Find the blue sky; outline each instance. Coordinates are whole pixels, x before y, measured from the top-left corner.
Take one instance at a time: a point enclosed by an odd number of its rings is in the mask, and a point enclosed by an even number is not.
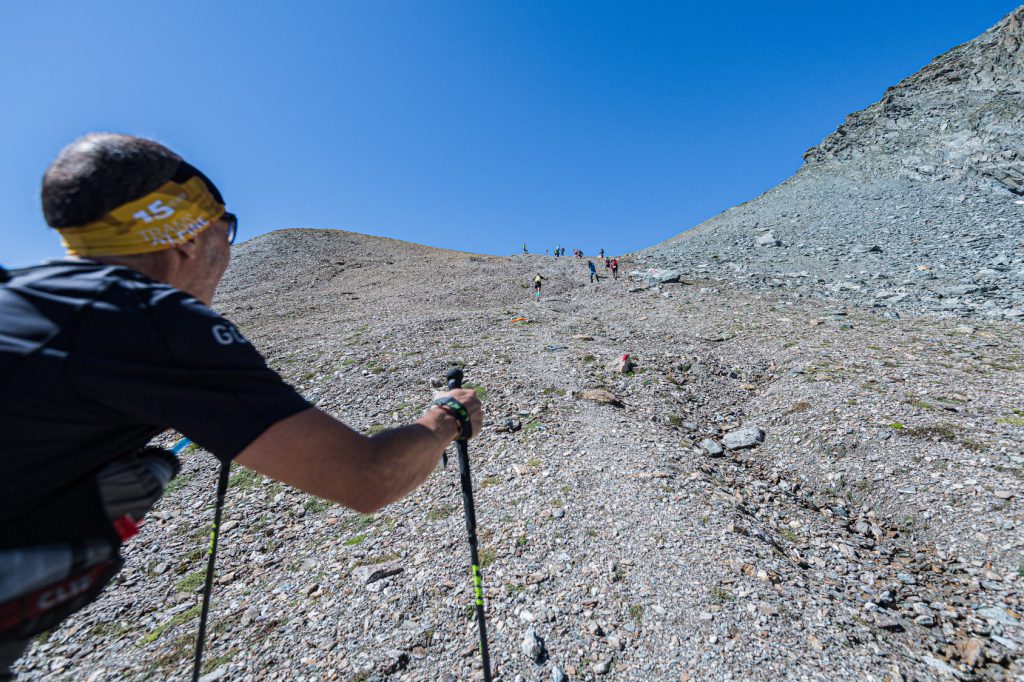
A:
[[[82,2],[6,0],[0,4],[0,146],[0,263],[11,267],[61,255],[59,241],[41,220],[38,181],[58,149],[87,131],[106,130],[156,137],[214,178],[241,221],[241,239],[284,227],[340,228],[481,253],[510,254],[527,242],[533,252],[562,245],[618,253],[652,245],[774,186],[800,168],[802,153],[837,127],[846,115],[879,99],[885,88],[924,66],[932,57],[984,31],[1017,6],[1016,0],[904,2],[864,0],[856,4],[813,1],[775,3],[599,2],[426,2]]]

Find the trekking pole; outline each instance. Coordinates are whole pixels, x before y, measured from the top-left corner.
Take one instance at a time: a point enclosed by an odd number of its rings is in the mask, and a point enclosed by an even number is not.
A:
[[[467,534],[471,552],[471,566],[479,636],[479,647],[482,659],[484,682],[492,682],[487,641],[482,582],[476,532],[476,523],[470,469],[469,465],[467,440],[461,437],[456,443],[460,468],[460,476]],[[453,368],[446,375],[448,390],[462,388],[463,374],[460,368]]]
[[[201,614],[192,674],[192,682],[198,682],[200,676],[207,620],[213,584],[215,559],[222,514],[229,480],[230,468],[230,461],[224,461],[221,466],[217,487],[215,515],[210,539],[208,563],[206,575]]]

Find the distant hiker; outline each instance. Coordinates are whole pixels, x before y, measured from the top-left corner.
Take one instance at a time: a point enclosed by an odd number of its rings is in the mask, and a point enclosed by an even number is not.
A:
[[[528,254],[528,251],[526,243],[523,243],[522,249],[524,254]]]
[[[610,269],[611,266],[611,262],[610,257],[605,257],[605,270]]]
[[[545,281],[549,278],[544,277],[539,273],[537,273],[534,279],[535,300],[539,301],[541,294],[542,280]]]
[[[605,256],[605,253],[603,248],[601,248],[599,253],[599,257],[602,258],[606,257]]]
[[[0,290],[0,500],[0,679],[37,634],[52,628],[96,598],[123,565],[120,549],[181,466],[170,452],[146,444],[170,427],[219,458],[223,481],[232,462],[312,494],[369,514],[407,495],[431,475],[451,441],[480,432],[483,409],[473,390],[443,391],[415,422],[366,437],[311,404],[268,367],[263,357],[235,326],[208,307],[227,267],[238,222],[215,185],[206,176],[169,149],[153,141],[124,135],[94,132],[64,148],[44,174],[41,191],[44,219],[61,234],[68,258],[12,272]],[[76,646],[90,647],[84,630],[75,636]],[[143,617],[139,612],[122,614],[128,621]]]
[[[599,282],[600,279],[596,271],[596,268],[592,260],[588,260],[587,264],[589,271],[590,279],[590,283],[594,283],[596,279]]]
[[[565,247],[561,247],[560,251],[562,256],[565,256]]]
[[[560,251],[561,249],[560,245],[556,247],[554,251],[554,255],[557,259],[560,255]]]
[[[613,278],[617,279],[618,271],[618,263],[617,259],[612,259],[611,266]]]

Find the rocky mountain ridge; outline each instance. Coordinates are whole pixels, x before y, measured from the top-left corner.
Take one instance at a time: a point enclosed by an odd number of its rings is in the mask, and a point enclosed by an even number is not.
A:
[[[1024,10],[1022,6],[977,38],[938,57],[920,71],[887,90],[880,102],[849,116],[840,128],[805,154],[805,164],[792,178],[750,202],[737,206],[676,237],[638,253],[636,258],[649,266],[678,269],[683,274],[787,292],[788,296],[830,298],[879,308],[893,316],[908,311],[954,316],[1024,320],[1024,64]]]

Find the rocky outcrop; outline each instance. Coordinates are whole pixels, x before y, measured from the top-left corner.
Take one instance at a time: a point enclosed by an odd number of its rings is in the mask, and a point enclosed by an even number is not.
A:
[[[637,254],[642,265],[678,269],[687,277],[729,281],[758,288],[788,290],[792,296],[837,299],[884,309],[895,316],[908,311],[1000,319],[1024,319],[1024,199],[1024,10],[1021,6],[981,36],[938,57],[920,71],[887,90],[879,102],[849,116],[842,126],[805,154],[805,165],[790,179],[752,201],[729,210],[676,237]]]
[[[847,121],[819,145],[808,150],[804,158],[809,163],[816,164],[870,157],[873,162],[894,164],[897,174],[921,181],[969,178],[976,175],[999,182],[1016,194],[1024,193],[1024,43],[1024,7],[1017,9],[984,34],[937,57],[927,67],[887,90],[880,102],[847,117]]]

